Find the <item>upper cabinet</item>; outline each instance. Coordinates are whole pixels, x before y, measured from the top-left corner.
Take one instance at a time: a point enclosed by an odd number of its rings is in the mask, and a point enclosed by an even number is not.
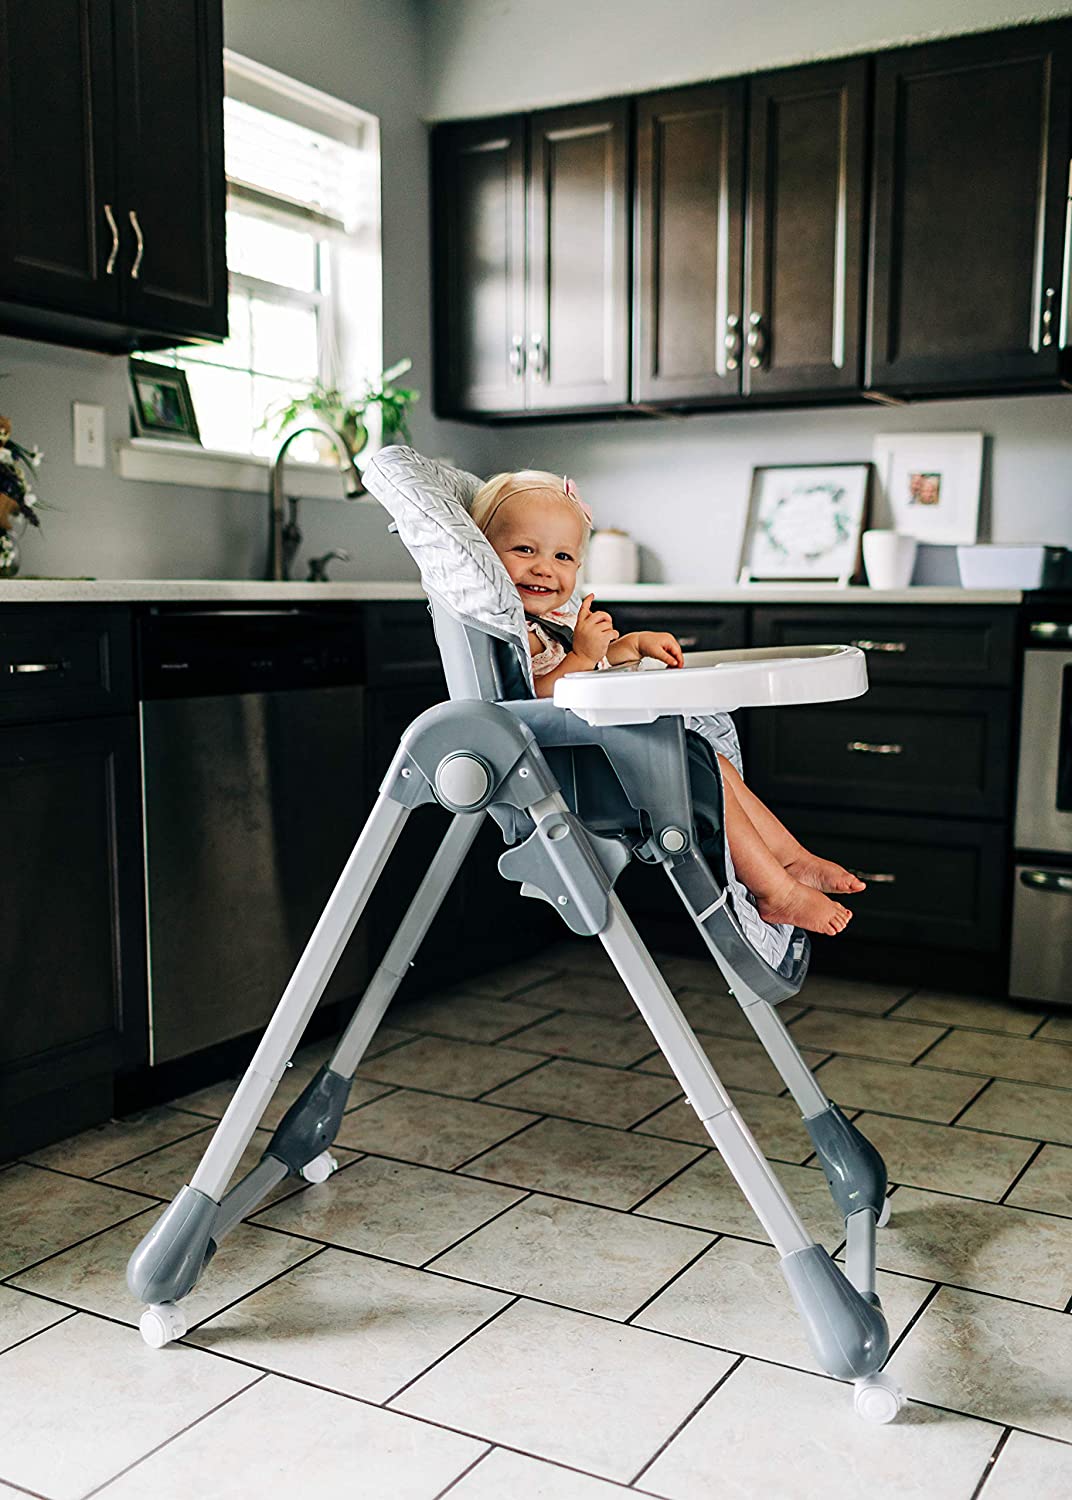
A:
[[[227,333],[227,283],[224,240],[222,21],[220,0],[48,0],[0,0],[0,186],[8,209],[0,218],[0,330],[105,350],[163,347],[184,339],[221,338]]]
[[[438,404],[443,414],[492,416],[839,401],[1063,388],[1072,383],[1067,310],[1072,218],[1072,19],[652,93],[624,103],[587,105],[498,121],[440,126],[436,133]],[[623,283],[630,223],[633,231],[631,279]],[[629,328],[631,359],[625,357],[622,328]]]
[[[868,64],[852,59],[696,88],[663,92],[638,100],[636,127],[637,199],[634,316],[635,359],[634,396],[638,402],[709,403],[714,399],[834,394],[859,388],[861,356]]]
[[[1067,217],[1069,197],[1070,29],[1059,24],[1024,28],[884,54],[877,59],[873,242],[868,383],[877,389],[909,393],[1013,389],[1056,380],[1066,336]]]
[[[438,128],[434,140],[436,224],[436,402],[441,415],[492,414],[621,407],[628,401],[629,234],[627,109],[618,102]]]

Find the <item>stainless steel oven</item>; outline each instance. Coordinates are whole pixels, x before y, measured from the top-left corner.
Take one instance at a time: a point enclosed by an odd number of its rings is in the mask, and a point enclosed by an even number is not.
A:
[[[1023,678],[1020,751],[1018,769],[1014,840],[1015,848],[1010,994],[1018,997],[1072,1005],[1072,610],[1066,606],[1042,612],[1037,605],[1028,621]]]

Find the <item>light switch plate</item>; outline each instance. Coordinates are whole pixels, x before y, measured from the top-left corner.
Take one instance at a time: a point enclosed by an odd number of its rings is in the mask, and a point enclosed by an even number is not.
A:
[[[74,463],[78,466],[105,467],[105,410],[103,406],[78,402],[73,402]]]

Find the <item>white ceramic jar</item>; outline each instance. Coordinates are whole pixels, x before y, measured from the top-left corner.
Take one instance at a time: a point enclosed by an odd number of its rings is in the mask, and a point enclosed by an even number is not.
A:
[[[637,543],[627,534],[615,528],[595,531],[590,538],[583,569],[585,582],[593,586],[599,586],[637,583],[639,575],[639,561]]]

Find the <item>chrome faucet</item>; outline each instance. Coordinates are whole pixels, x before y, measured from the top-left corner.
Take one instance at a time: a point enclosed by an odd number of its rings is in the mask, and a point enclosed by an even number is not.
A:
[[[291,498],[291,520],[284,526],[284,456],[292,441],[302,433],[313,432],[325,437],[332,443],[338,455],[340,475],[345,498],[354,499],[365,492],[353,454],[342,435],[327,423],[307,421],[287,431],[277,449],[271,467],[269,492],[270,506],[267,578],[273,581],[287,580],[289,573],[289,563],[301,538],[296,519],[298,500]]]

